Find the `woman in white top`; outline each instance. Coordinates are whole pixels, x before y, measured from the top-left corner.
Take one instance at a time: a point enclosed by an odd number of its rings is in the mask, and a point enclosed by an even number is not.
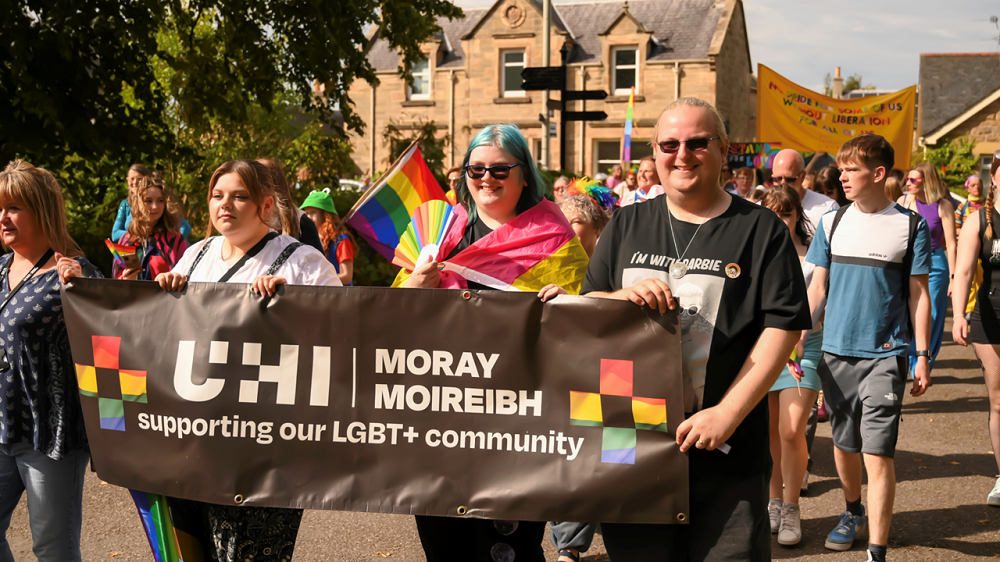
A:
[[[165,290],[178,291],[183,289],[187,281],[249,283],[254,293],[273,296],[279,284],[341,286],[336,270],[318,250],[300,243],[292,237],[278,234],[271,223],[273,206],[285,204],[275,196],[275,188],[265,166],[252,160],[237,160],[225,163],[215,171],[210,183],[208,205],[212,225],[222,235],[208,238],[191,247],[171,271],[157,276],[156,280]],[[256,562],[291,560],[302,510],[218,505],[185,501],[187,512],[194,511],[207,526],[200,534],[208,539],[203,543],[207,560],[219,562],[251,558]],[[268,533],[252,532],[255,522],[267,521]]]

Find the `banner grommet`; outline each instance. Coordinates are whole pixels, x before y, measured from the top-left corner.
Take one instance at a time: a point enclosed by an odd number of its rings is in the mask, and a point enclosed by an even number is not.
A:
[[[467,515],[468,511],[468,510],[466,506],[459,506],[457,510],[457,514],[461,516]]]
[[[238,505],[242,504],[244,502],[244,498],[242,495],[238,494],[234,497],[234,502]]]
[[[686,521],[686,514],[682,513],[678,513],[676,519],[677,517],[678,522],[682,522]]]
[[[469,290],[463,290],[462,293],[462,298],[465,300],[470,300],[471,298],[471,291]]]

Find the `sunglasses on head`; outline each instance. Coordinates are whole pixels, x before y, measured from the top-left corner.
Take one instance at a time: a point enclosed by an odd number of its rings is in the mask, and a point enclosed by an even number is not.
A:
[[[720,136],[710,138],[698,137],[681,141],[672,139],[659,142],[657,145],[662,153],[676,153],[680,148],[682,143],[691,151],[699,151],[707,149],[709,143],[713,140],[720,139]]]
[[[511,165],[496,165],[488,167],[481,165],[476,165],[466,164],[465,169],[469,178],[478,180],[483,178],[488,171],[493,179],[502,180],[508,178],[511,170],[519,165],[516,163]]]

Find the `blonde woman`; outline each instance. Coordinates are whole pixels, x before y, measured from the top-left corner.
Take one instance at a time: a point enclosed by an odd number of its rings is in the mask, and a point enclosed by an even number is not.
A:
[[[76,276],[101,277],[101,273],[86,260],[68,232],[61,189],[51,173],[16,159],[0,174],[0,224],[4,248],[11,251],[0,258],[0,312],[5,320],[0,327],[3,345],[0,349],[0,410],[0,561],[14,561],[5,537],[13,511],[26,491],[34,555],[41,562],[80,562],[83,482],[89,455],[72,354],[61,309],[61,284]]]
[[[955,209],[951,202],[946,185],[942,182],[933,166],[926,162],[917,165],[910,170],[906,179],[907,191],[897,202],[901,205],[920,214],[927,222],[931,234],[932,266],[929,278],[929,285],[932,302],[932,318],[930,340],[930,365],[932,369],[942,343],[948,298],[952,293],[951,282],[954,276],[948,273],[955,271],[956,259],[956,240]],[[910,354],[911,375],[917,360],[914,349],[911,345]]]

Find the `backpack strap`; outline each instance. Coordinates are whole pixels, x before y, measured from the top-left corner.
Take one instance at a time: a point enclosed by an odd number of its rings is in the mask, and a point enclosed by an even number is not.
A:
[[[836,211],[830,231],[828,242],[828,246],[830,250],[831,258],[832,260],[832,243],[834,235],[844,215],[853,204],[854,203],[841,207]],[[827,283],[826,295],[829,297],[829,277]]]
[[[304,244],[300,242],[295,242],[285,247],[275,260],[269,267],[264,274],[264,276],[272,276],[287,260],[298,248],[304,246]]]
[[[921,217],[917,212],[907,209],[909,216],[909,233],[906,250],[903,260],[903,277],[902,290],[904,302],[907,308],[907,315],[906,313],[907,325],[911,339],[915,337],[909,311],[909,303],[910,289],[909,284],[914,254],[915,239],[917,234]]]
[[[202,246],[200,250],[196,256],[186,275],[189,279],[196,268],[199,264],[202,259],[207,252],[212,242],[213,238],[209,238]]]

